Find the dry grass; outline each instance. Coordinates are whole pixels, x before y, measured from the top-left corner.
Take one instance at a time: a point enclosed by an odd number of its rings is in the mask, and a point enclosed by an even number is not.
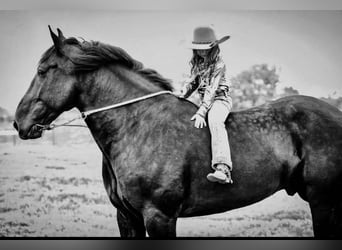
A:
[[[85,144],[62,146],[53,146],[47,143],[39,145],[21,142],[17,147],[10,144],[0,144],[0,236],[119,236],[119,232],[116,222],[116,210],[110,203],[103,186],[101,172],[101,153],[94,144]],[[254,237],[291,236],[313,236],[311,218],[308,205],[297,196],[289,197],[283,191],[278,193],[256,204],[224,213],[207,216],[182,219],[178,219],[177,230],[179,236],[214,237],[228,237],[250,236]]]

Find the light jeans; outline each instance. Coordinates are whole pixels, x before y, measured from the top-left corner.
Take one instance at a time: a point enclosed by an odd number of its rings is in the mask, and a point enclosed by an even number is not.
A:
[[[232,169],[232,165],[230,148],[229,143],[227,130],[225,126],[225,122],[231,110],[232,106],[232,101],[229,97],[229,102],[221,100],[214,100],[212,105],[208,112],[208,119],[209,127],[211,135],[212,161],[212,168],[216,171],[215,165],[221,163],[226,164],[231,171]]]

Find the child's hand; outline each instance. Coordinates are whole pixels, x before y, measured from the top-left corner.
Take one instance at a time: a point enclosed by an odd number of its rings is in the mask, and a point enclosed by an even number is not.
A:
[[[206,126],[206,123],[204,118],[198,114],[195,114],[191,119],[191,120],[195,120],[195,125],[193,125],[197,128],[202,128]]]
[[[184,98],[184,93],[182,91],[178,90],[176,91],[174,91],[173,94],[178,97],[180,98]]]

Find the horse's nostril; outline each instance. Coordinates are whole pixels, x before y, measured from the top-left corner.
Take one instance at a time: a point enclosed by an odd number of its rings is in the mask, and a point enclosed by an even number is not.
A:
[[[15,120],[13,123],[13,127],[17,130],[18,130],[18,126]]]

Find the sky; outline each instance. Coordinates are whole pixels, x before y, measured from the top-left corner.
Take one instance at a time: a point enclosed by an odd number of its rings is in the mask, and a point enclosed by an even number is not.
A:
[[[218,36],[231,35],[230,39],[221,45],[221,51],[229,75],[234,76],[256,64],[266,63],[277,68],[280,76],[279,89],[290,85],[302,94],[317,97],[337,96],[342,95],[342,83],[340,74],[342,67],[342,11],[326,10],[303,11],[299,10],[267,10],[263,11],[255,10],[195,10],[191,11],[173,10],[156,10],[152,11],[140,10],[107,10],[37,10],[9,11],[1,10],[0,15],[0,106],[13,113],[18,103],[28,87],[35,73],[40,56],[52,43],[48,28],[49,23],[54,29],[60,28],[66,37],[70,36],[103,42],[123,48],[134,58],[144,63],[146,67],[153,68],[176,83],[181,81],[183,75],[189,73],[189,61],[192,53],[186,46],[191,42],[193,28],[199,25],[214,25]]]

